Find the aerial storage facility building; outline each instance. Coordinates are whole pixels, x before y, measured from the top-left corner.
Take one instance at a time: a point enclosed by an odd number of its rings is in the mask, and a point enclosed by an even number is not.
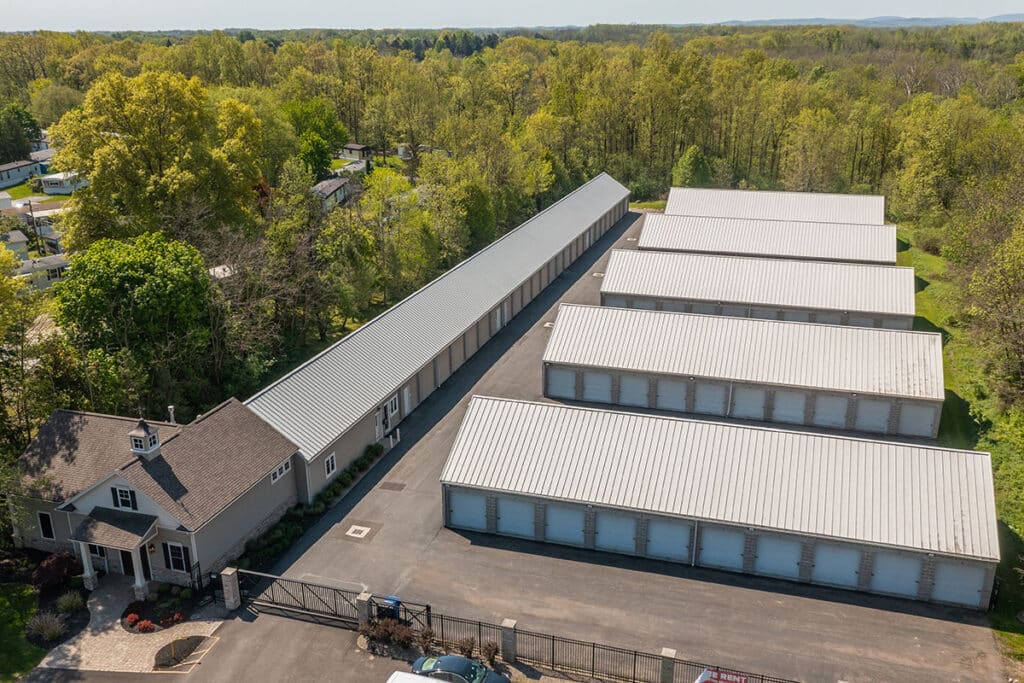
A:
[[[664,214],[763,220],[798,221],[828,223],[883,225],[885,221],[885,200],[883,196],[746,190],[679,188],[673,187],[670,191]]]
[[[707,314],[908,330],[912,327],[915,310],[914,269],[901,267],[649,251],[613,250],[601,284],[601,305]]]
[[[999,553],[990,457],[985,453],[877,441],[485,397],[473,397],[441,477],[445,525],[449,527],[922,600],[986,609]]]
[[[637,246],[642,250],[666,251],[774,258],[894,265],[896,261],[897,238],[895,226],[807,222],[788,220],[763,220],[658,214],[646,214]]]
[[[935,438],[944,398],[941,334],[916,332],[575,305],[560,306],[543,358],[544,392],[547,397],[816,427],[915,437]]]
[[[390,446],[400,438],[399,423],[609,229],[627,212],[629,191],[608,175],[601,174],[338,342],[246,401],[249,408],[299,447],[306,466],[299,469],[308,502],[349,463],[361,456],[367,446],[378,442]]]

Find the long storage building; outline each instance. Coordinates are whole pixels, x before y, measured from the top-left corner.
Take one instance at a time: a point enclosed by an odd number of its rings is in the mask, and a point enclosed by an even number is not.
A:
[[[746,190],[679,188],[670,189],[665,214],[728,218],[878,225],[883,225],[885,221],[885,200],[883,196]]]
[[[767,220],[657,214],[646,214],[638,244],[639,249],[648,250],[808,260],[894,265],[896,261],[897,238],[895,226],[827,223],[786,220]]]
[[[908,598],[985,609],[989,603],[999,552],[990,457],[985,453],[920,446],[494,398],[473,397],[442,474],[444,524],[448,527]]]
[[[913,268],[697,254],[626,250],[613,250],[601,286],[601,304],[610,306],[871,327],[911,330],[915,313],[915,284]]]
[[[901,331],[575,305],[561,305],[543,357],[544,395],[555,398],[863,432],[930,438],[936,437],[944,398],[941,334]]]
[[[458,368],[501,329],[627,212],[629,191],[607,174],[600,175],[393,307],[246,401],[249,408],[298,446],[306,466],[299,471],[306,500],[310,500],[370,444],[383,443],[387,448],[400,438],[399,424]]]

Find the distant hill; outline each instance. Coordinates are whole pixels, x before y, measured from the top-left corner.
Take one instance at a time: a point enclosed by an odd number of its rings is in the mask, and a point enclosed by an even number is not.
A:
[[[850,25],[866,27],[885,27],[889,28],[912,27],[932,27],[956,25],[969,25],[987,22],[1009,23],[1024,22],[1024,13],[999,15],[987,18],[967,17],[909,17],[887,16],[859,19],[825,18],[773,19],[723,22],[719,25],[734,26],[786,26],[809,25]]]

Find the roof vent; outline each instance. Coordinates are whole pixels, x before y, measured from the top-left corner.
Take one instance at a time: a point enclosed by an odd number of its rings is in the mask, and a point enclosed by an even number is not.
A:
[[[129,432],[130,442],[132,452],[148,460],[154,458],[159,454],[160,444],[158,432],[157,428],[148,424],[144,419],[140,419],[135,429]]]

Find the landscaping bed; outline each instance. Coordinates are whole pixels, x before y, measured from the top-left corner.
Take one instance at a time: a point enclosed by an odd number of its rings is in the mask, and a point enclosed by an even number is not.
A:
[[[198,635],[177,639],[166,645],[159,650],[155,657],[154,668],[158,670],[165,669],[172,669],[188,659],[197,648],[206,638],[206,636]]]
[[[47,555],[31,572],[31,581],[37,593],[37,608],[25,625],[26,641],[38,647],[49,649],[74,637],[86,628],[90,619],[87,603],[89,592],[84,589],[81,576],[82,566],[78,558],[67,554]]]
[[[157,591],[146,600],[130,603],[121,616],[120,623],[125,630],[134,633],[150,633],[157,632],[189,620],[196,606],[198,599],[191,589],[164,583],[159,585]]]

